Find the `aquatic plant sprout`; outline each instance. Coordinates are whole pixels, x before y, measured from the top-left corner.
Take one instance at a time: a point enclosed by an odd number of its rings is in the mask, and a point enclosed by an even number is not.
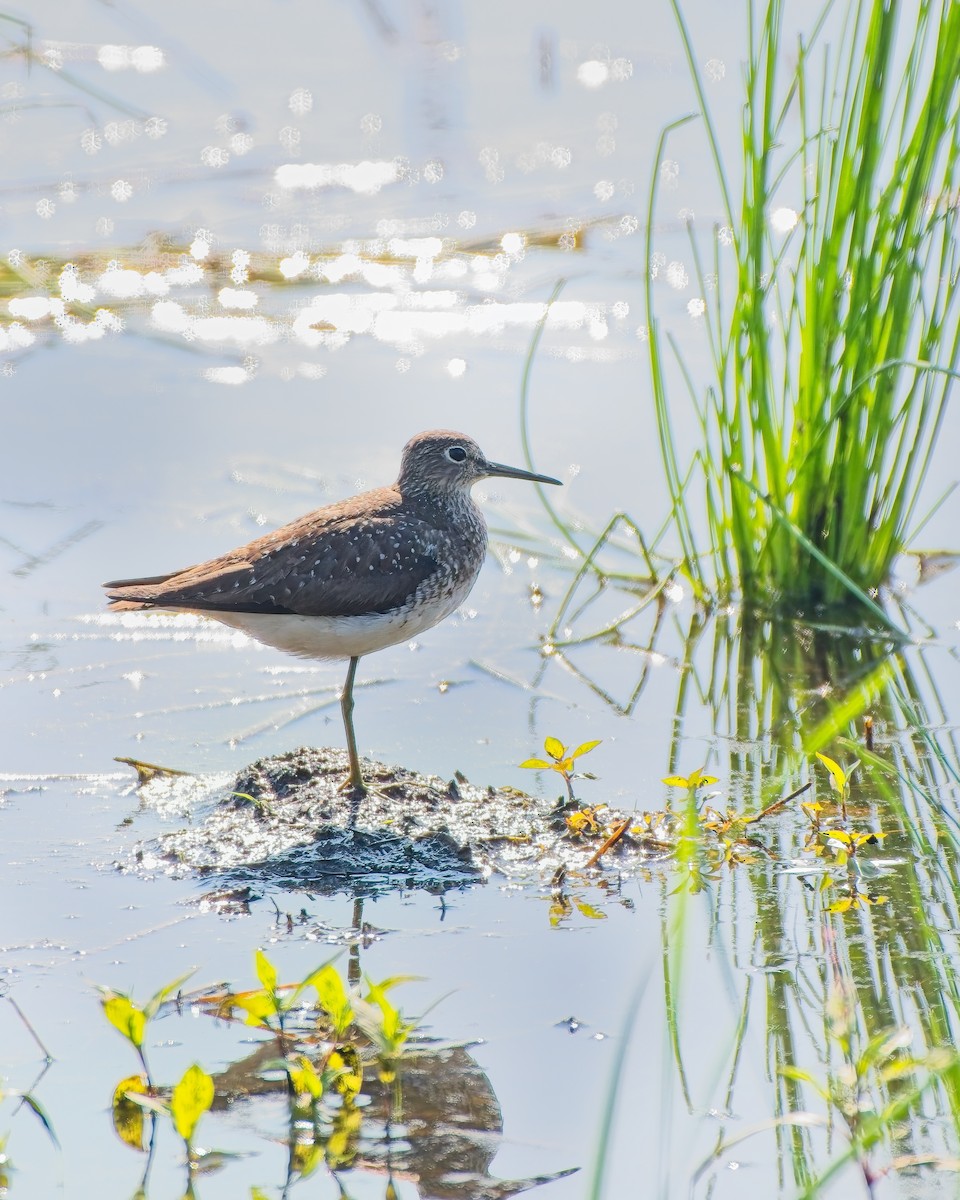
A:
[[[727,151],[705,93],[699,56],[678,0],[671,0],[697,99],[699,117],[716,173],[725,223],[709,236],[688,224],[697,289],[707,302],[699,324],[708,345],[711,377],[700,382],[656,311],[652,269],[646,278],[647,348],[659,439],[684,570],[700,596],[790,605],[870,601],[926,518],[918,504],[960,357],[957,223],[960,164],[960,5],[924,0],[908,7],[869,0],[823,7],[808,36],[789,37],[781,0],[749,5],[741,145],[737,162]],[[659,196],[669,143],[688,115],[663,131],[650,177],[646,262],[655,261]],[[697,416],[701,444],[688,456],[680,447],[674,422],[684,391]],[[700,498],[706,506],[706,536],[693,518]]]

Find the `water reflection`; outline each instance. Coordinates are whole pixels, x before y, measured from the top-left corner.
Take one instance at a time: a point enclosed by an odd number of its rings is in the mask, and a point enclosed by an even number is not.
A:
[[[581,580],[586,600],[567,597],[563,642],[552,642],[536,680],[542,686],[559,666],[618,712],[629,712],[648,682],[652,659],[677,665],[673,738],[663,749],[662,771],[676,775],[702,731],[709,730],[707,761],[722,782],[717,794],[678,804],[662,835],[675,841],[673,866],[661,874],[664,1017],[678,1082],[691,1116],[708,1100],[726,1116],[694,1177],[696,1194],[711,1195],[726,1164],[763,1151],[744,1149],[743,1063],[762,1052],[769,1092],[756,1115],[774,1115],[754,1136],[774,1138],[778,1159],[801,1190],[846,1163],[863,1177],[925,1164],[952,1170],[957,1028],[960,1023],[960,960],[956,945],[960,875],[960,752],[939,700],[933,665],[935,647],[906,647],[888,632],[833,621],[776,618],[747,612],[689,612],[653,592],[622,623],[604,618],[617,601]],[[724,1076],[718,1087],[704,1079],[699,1022],[712,978],[725,999],[713,1006]],[[638,657],[637,682],[627,699],[615,699],[603,671],[626,653]],[[821,749],[846,764],[850,777],[839,797],[812,754]],[[786,790],[812,784],[803,804],[781,805]],[[730,852],[720,855],[703,831],[721,834]],[[823,1140],[823,1130],[842,1133],[835,1145]]]
[[[284,1197],[298,1181],[320,1174],[334,1182],[340,1194],[371,1194],[367,1185],[387,1177],[387,1195],[401,1193],[425,1200],[506,1198],[572,1174],[576,1167],[520,1179],[496,1178],[491,1168],[503,1140],[502,1113],[490,1081],[467,1047],[418,1033],[385,996],[401,979],[374,985],[365,976],[361,960],[366,942],[362,900],[357,900],[351,929],[342,931],[342,941],[350,947],[345,982],[329,963],[310,975],[311,984],[278,982],[270,960],[258,953],[257,972],[263,989],[235,993],[221,988],[177,993],[146,1019],[202,1020],[234,1032],[235,1048],[227,1066],[212,1073],[212,1110],[221,1133],[257,1128],[260,1137],[286,1146],[286,1173],[273,1184]],[[166,1121],[170,1090],[145,1074],[120,1081],[111,1108],[115,1133],[126,1145],[144,1156],[140,1196],[150,1195],[150,1175],[158,1145],[169,1133]],[[241,1156],[230,1150],[192,1151],[187,1182],[188,1195],[202,1195],[202,1174],[229,1168],[231,1160],[257,1151],[248,1141]],[[261,1032],[252,1053],[245,1046],[243,1018]],[[104,1005],[127,1002],[107,990]]]

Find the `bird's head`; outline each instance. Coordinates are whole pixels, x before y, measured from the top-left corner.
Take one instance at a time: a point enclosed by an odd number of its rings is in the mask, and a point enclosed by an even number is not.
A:
[[[547,476],[489,461],[473,439],[461,433],[444,430],[434,430],[417,434],[408,441],[403,451],[400,474],[397,485],[402,495],[466,491],[478,480],[492,476],[527,480],[544,484],[561,485],[561,481]]]

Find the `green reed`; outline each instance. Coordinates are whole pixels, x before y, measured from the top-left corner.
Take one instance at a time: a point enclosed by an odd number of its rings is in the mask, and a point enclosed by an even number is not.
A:
[[[671,0],[698,101],[699,115],[715,169],[726,226],[714,232],[711,246],[690,227],[691,249],[702,297],[711,373],[705,386],[695,380],[675,339],[656,319],[652,276],[647,283],[649,361],[658,431],[684,569],[701,598],[739,595],[762,604],[802,605],[870,600],[925,519],[917,508],[960,355],[958,212],[960,161],[960,6],[945,0],[905,6],[870,0],[826,4],[808,37],[794,41],[785,33],[783,0],[749,4],[740,149],[735,162],[707,102],[693,39],[678,0]],[[685,390],[699,423],[699,445],[687,461],[673,423]],[[685,118],[663,131],[649,195],[647,261],[652,262],[660,164],[668,141]],[[792,230],[777,232],[769,218],[780,207],[797,213]],[[707,518],[705,536],[693,513],[702,494]]]

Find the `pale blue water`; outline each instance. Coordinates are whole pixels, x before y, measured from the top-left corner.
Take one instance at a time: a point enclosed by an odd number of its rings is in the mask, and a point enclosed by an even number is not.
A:
[[[56,1059],[36,1089],[64,1146],[56,1155],[30,1115],[4,1103],[0,1126],[17,1169],[12,1196],[131,1196],[143,1167],[109,1128],[109,1096],[135,1061],[99,1014],[95,982],[144,996],[194,966],[197,981],[253,986],[252,950],[267,946],[287,980],[325,960],[353,916],[349,900],[278,895],[280,910],[309,917],[289,934],[266,899],[233,919],[197,907],[197,884],[119,874],[111,865],[160,822],[139,805],[121,754],[214,776],[304,742],[340,744],[339,664],[308,667],[219,632],[102,622],[101,581],[199,562],[326,501],[393,479],[403,441],[419,428],[462,427],[495,459],[520,465],[519,380],[536,317],[511,307],[491,321],[488,306],[543,302],[562,275],[569,322],[547,330],[532,376],[530,428],[536,468],[565,479],[561,512],[592,530],[624,508],[652,532],[666,514],[642,341],[643,211],[659,128],[691,106],[686,69],[667,7],[524,5],[311,4],[58,4],[28,5],[37,52],[116,100],[123,112],[42,67],[7,58],[0,81],[0,250],[77,257],[83,282],[96,282],[81,253],[139,244],[151,233],[279,258],[361,239],[434,236],[460,240],[591,223],[583,252],[529,248],[524,256],[462,260],[459,276],[431,261],[371,279],[270,289],[251,283],[263,326],[209,328],[203,319],[227,314],[210,284],[174,285],[120,311],[126,328],[71,345],[49,318],[22,321],[34,344],[0,354],[0,501],[1,897],[4,984]],[[607,874],[605,888],[574,880],[570,889],[604,914],[595,921],[576,911],[552,928],[549,879],[490,885],[447,898],[400,894],[367,906],[363,917],[381,932],[361,954],[369,976],[420,975],[398,995],[408,1013],[430,1007],[429,1032],[447,1041],[471,1041],[504,1113],[493,1174],[516,1179],[577,1165],[586,1170],[542,1190],[556,1200],[585,1196],[607,1089],[618,1055],[629,1053],[605,1194],[679,1196],[715,1139],[725,1094],[725,1061],[748,981],[768,968],[745,953],[732,963],[711,935],[712,908],[693,909],[683,1053],[692,1077],[692,1113],[681,1096],[665,1031],[660,957],[664,881]],[[652,656],[593,644],[570,657],[613,701],[625,705],[646,666],[650,677],[632,715],[621,715],[575,674],[537,652],[570,577],[532,552],[491,558],[464,612],[418,640],[363,661],[355,720],[363,753],[448,777],[458,768],[476,782],[542,787],[517,765],[553,734],[572,744],[600,737],[583,798],[645,809],[663,804],[682,647],[670,621]],[[280,1111],[265,1107],[208,1119],[201,1142],[257,1154],[196,1183],[203,1200],[280,1189],[285,1167]],[[684,222],[719,219],[701,143],[688,127],[673,149],[679,173],[658,245],[691,273]],[[156,1074],[171,1081],[196,1057],[212,1070],[241,1056],[236,1034],[191,1015],[156,1025]],[[719,112],[736,132],[741,31],[712,5],[689,7]],[[947,574],[912,599],[941,640],[930,656],[949,714],[958,711],[956,586]],[[376,192],[283,189],[275,173],[288,164],[393,163],[401,177]],[[561,551],[530,487],[500,482],[486,489],[490,523]],[[761,1015],[742,1053],[731,1133],[769,1116]],[[11,1087],[31,1086],[40,1058],[11,1007],[0,1003],[0,1078]],[[333,292],[353,298],[359,329],[341,344],[300,335],[297,315]],[[657,291],[662,311],[690,333],[683,350],[696,370],[705,352],[686,307],[697,289],[666,271]],[[728,751],[705,709],[689,704],[682,735],[685,770]],[[777,1166],[769,1138],[736,1151],[750,1194],[775,1194]],[[409,296],[453,291],[451,332],[421,321]],[[152,1171],[150,1196],[180,1195],[177,1152],[168,1139]],[[926,546],[955,546],[954,510],[944,506],[923,534]],[[620,1034],[629,1000],[644,972],[653,971],[627,1050]],[[732,941],[749,920],[727,892],[716,917]],[[408,324],[374,325],[370,295],[388,298]],[[351,1195],[382,1196],[382,1175],[354,1172]],[[106,71],[97,60],[106,45],[108,61],[154,64],[162,50],[162,69]],[[714,1196],[743,1194],[740,1169],[721,1172]],[[946,450],[935,469],[931,500],[956,474]],[[182,305],[183,328],[157,318],[156,300]],[[574,1034],[556,1024],[572,1014],[584,1025]],[[611,616],[633,604],[627,595],[608,602]],[[957,444],[955,410],[941,445]],[[302,1194],[336,1195],[327,1179]]]

